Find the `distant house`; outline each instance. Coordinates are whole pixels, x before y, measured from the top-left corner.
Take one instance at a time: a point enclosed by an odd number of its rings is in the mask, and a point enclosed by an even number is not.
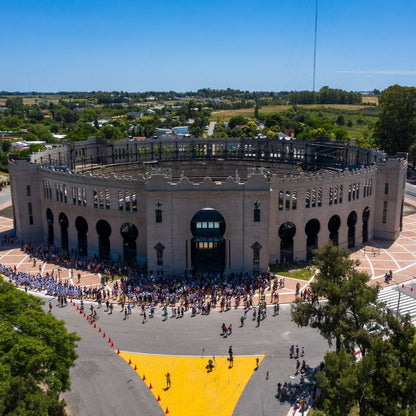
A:
[[[290,136],[289,136],[281,132],[279,132],[279,140],[288,140],[286,141],[292,140],[295,138]]]
[[[285,129],[283,132],[285,135],[290,136],[293,138],[295,137],[295,129]]]

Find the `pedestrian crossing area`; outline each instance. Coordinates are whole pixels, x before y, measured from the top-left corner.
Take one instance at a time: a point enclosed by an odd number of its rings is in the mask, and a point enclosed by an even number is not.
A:
[[[405,286],[404,288],[396,286],[392,286],[381,289],[378,296],[378,301],[385,303],[386,307],[391,310],[396,315],[398,310],[400,315],[405,316],[403,315],[409,314],[412,318],[416,317],[416,298],[413,291],[411,292],[409,287]]]

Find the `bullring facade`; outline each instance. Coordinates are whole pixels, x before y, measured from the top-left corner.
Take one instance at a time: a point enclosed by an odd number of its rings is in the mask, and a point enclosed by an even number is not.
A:
[[[407,163],[405,154],[387,158],[383,152],[358,148],[344,143],[324,142],[274,141],[254,139],[203,139],[166,137],[141,141],[133,140],[109,143],[94,137],[84,142],[66,143],[56,148],[32,155],[30,160],[11,159],[9,163],[16,233],[22,241],[44,241],[79,254],[140,264],[153,272],[177,273],[186,270],[222,272],[265,271],[270,264],[310,258],[313,250],[332,240],[335,245],[352,249],[374,238],[394,240],[400,234]]]

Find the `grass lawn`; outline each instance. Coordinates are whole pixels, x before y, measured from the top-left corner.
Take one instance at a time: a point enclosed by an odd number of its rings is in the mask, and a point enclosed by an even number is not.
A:
[[[2,210],[0,210],[0,216],[1,216],[12,219],[14,218],[13,215],[13,207],[11,206],[8,207]]]
[[[216,121],[221,120],[228,121],[232,117],[236,116],[241,115],[245,117],[254,117],[254,109],[249,109],[246,108],[242,109],[237,109],[223,110],[213,111],[210,117],[210,121]],[[369,105],[353,105],[331,104],[323,105],[313,104],[308,105],[300,105],[296,106],[308,109],[325,109],[330,108],[338,110],[352,111],[356,111],[369,108]],[[264,106],[259,109],[259,113],[263,113],[268,114],[278,112],[282,112],[292,107],[292,105],[273,105],[269,106]]]
[[[315,269],[310,266],[306,266],[294,263],[291,264],[282,266],[283,265],[276,265],[274,264],[269,266],[271,272],[275,273],[281,276],[293,278],[308,281],[313,275]]]

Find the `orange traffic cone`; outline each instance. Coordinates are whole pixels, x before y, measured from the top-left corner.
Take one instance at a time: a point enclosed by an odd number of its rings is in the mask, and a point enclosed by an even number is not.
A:
[[[100,327],[98,332],[101,333],[102,331]]]
[[[169,410],[167,406],[166,409],[165,414],[168,414],[169,412]]]
[[[146,379],[145,375],[144,374],[142,379],[143,379],[144,382]]]
[[[131,359],[129,359],[129,365],[133,364],[132,363]]]
[[[87,315],[86,320],[89,321],[89,316],[88,317]],[[84,315],[85,317],[85,314]]]
[[[108,343],[112,343],[112,341],[110,337],[109,338]]]
[[[77,305],[77,310],[79,310],[79,307]]]
[[[153,389],[152,384],[150,382],[149,388],[150,390]]]
[[[85,312],[83,315],[84,319],[86,316]]]
[[[160,395],[158,395],[157,401],[159,401],[157,402],[161,401]]]
[[[107,337],[106,336],[105,331],[103,334],[103,338]]]
[[[120,354],[120,350],[118,348],[117,353],[118,354]]]
[[[114,343],[112,341],[111,345],[112,349],[114,347]]]
[[[94,322],[94,330],[96,328],[96,324]]]
[[[135,363],[134,370],[135,371],[137,371],[137,365]]]

